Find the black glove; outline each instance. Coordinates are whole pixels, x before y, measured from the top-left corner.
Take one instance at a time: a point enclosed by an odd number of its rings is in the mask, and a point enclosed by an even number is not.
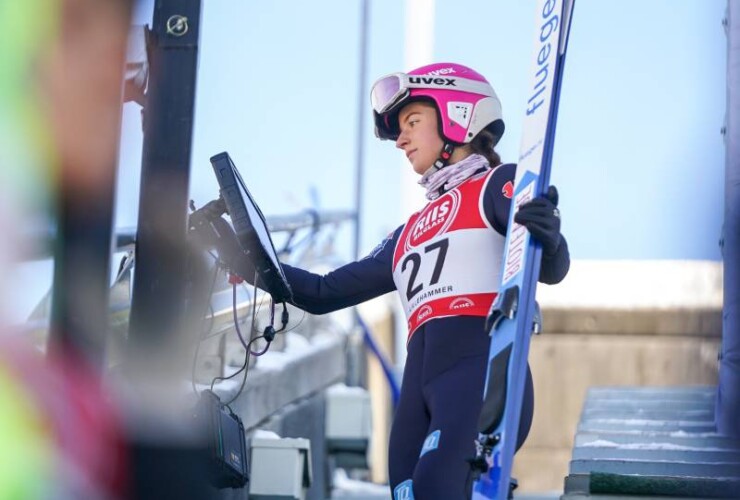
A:
[[[551,256],[556,253],[561,242],[562,237],[560,233],[561,222],[560,218],[560,214],[557,208],[558,200],[558,194],[557,189],[551,185],[545,195],[534,199],[521,206],[514,217],[514,221],[526,227],[534,238],[541,243],[544,253]]]
[[[217,213],[207,213],[203,210],[191,214],[189,224],[190,229],[188,237],[204,250],[215,248],[218,252],[220,261],[228,268],[230,272],[239,276],[251,283],[253,279],[255,271],[254,265],[240,243],[231,225]]]
[[[244,253],[242,248],[233,229],[230,224],[221,217],[217,217],[209,221],[215,231],[215,236],[213,245],[217,250],[221,259],[227,266],[232,267],[234,262],[242,257]]]

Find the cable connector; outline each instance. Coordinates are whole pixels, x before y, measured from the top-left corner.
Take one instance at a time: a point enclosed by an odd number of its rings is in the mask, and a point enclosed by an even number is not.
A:
[[[285,303],[283,303],[283,309],[281,315],[281,331],[285,329],[289,321],[289,315],[287,307]]]
[[[271,343],[274,339],[276,332],[273,326],[269,325],[263,330],[263,335],[265,339],[268,343]]]

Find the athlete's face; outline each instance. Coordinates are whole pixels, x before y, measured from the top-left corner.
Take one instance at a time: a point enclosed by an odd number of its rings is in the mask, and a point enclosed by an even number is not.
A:
[[[422,102],[412,102],[402,108],[399,114],[399,125],[400,133],[395,146],[404,151],[414,170],[417,174],[421,175],[432,166],[441,153],[444,144],[438,133],[437,114],[433,105]]]

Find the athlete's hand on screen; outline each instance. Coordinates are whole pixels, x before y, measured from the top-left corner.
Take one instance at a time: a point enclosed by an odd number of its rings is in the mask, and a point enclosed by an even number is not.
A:
[[[514,221],[526,227],[534,238],[541,243],[544,252],[548,255],[554,255],[557,251],[561,241],[560,227],[561,227],[560,213],[557,208],[558,200],[558,194],[557,190],[554,186],[550,186],[546,194],[536,198],[522,205],[515,215]]]

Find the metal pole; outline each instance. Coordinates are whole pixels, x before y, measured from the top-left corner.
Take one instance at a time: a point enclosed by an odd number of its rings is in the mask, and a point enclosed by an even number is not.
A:
[[[355,259],[359,259],[361,232],[362,192],[364,161],[365,121],[365,111],[368,104],[368,99],[366,86],[367,72],[367,52],[369,21],[368,14],[370,0],[361,0],[360,36],[358,98],[358,120],[356,144],[357,145],[356,156],[355,213],[355,225],[353,254]]]
[[[362,206],[362,190],[364,163],[365,112],[368,101],[366,88],[368,23],[369,0],[360,0],[361,4],[360,21],[360,38],[358,83],[356,157],[354,233],[353,255],[355,259],[360,259],[361,220]],[[351,386],[366,386],[366,365],[362,339],[357,328],[351,337],[349,343],[347,366],[347,378],[346,383]],[[358,325],[359,315],[355,307],[354,323]]]
[[[436,10],[435,0],[405,0],[404,49],[404,66],[403,71],[409,71],[417,67],[432,63],[434,59],[434,30]],[[399,154],[399,181],[401,188],[400,208],[401,220],[404,220],[414,212],[421,209],[427,202],[423,191],[417,183],[420,177],[413,171],[405,155]],[[400,299],[396,298],[397,310],[401,313],[395,315],[396,340],[395,345],[395,360],[398,373],[402,373],[406,358],[406,345],[408,325],[400,303]]]
[[[149,47],[150,75],[144,110],[144,137],[136,251],[137,263],[134,276],[129,338],[135,347],[164,343],[173,336],[183,312],[184,302],[186,264],[185,260],[188,195],[201,7],[201,0],[156,0]]]
[[[716,422],[719,433],[740,438],[740,2],[728,0],[727,14],[724,22],[728,37],[727,92],[727,122],[724,130],[726,145],[725,212],[723,232],[724,290],[723,332],[720,359],[719,382],[716,413]]]
[[[176,340],[188,331],[186,321],[188,296],[193,293],[189,281],[186,243],[190,164],[201,16],[201,0],[155,0],[152,27],[148,37],[149,81],[144,103],[144,133],[135,265],[130,317],[126,375],[133,381],[129,407],[136,407],[131,424],[131,498],[210,498],[198,429],[190,408],[180,399],[177,388],[186,366]]]

